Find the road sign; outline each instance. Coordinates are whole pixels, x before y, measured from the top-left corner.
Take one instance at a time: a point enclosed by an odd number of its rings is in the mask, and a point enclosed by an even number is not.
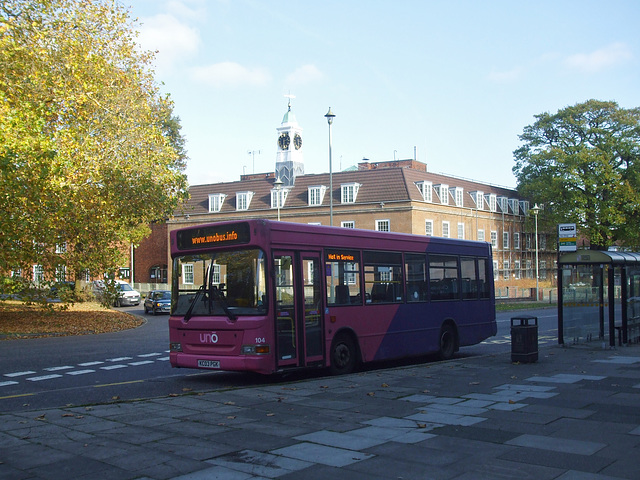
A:
[[[572,252],[577,250],[577,229],[575,223],[571,223],[569,224],[559,224],[558,229],[559,251],[562,252],[566,252],[570,251]]]

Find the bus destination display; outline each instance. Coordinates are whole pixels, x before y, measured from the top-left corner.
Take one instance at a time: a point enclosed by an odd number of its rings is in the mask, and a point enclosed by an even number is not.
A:
[[[245,244],[250,242],[250,231],[248,223],[241,223],[232,225],[213,225],[185,230],[177,232],[177,247],[181,250],[186,250],[208,248],[214,246],[220,246]]]

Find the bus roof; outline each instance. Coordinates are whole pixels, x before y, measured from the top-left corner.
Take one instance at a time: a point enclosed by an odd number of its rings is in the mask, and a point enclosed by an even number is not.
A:
[[[448,251],[459,253],[490,255],[491,245],[487,242],[474,241],[394,232],[383,232],[368,230],[314,225],[259,219],[251,219],[241,221],[212,223],[183,228],[171,232],[171,247],[172,255],[183,254],[202,250],[208,247],[216,248],[242,244],[257,245],[269,242],[273,247],[299,249],[303,247],[334,247],[358,249],[407,251],[424,252],[427,248],[444,253]],[[192,248],[188,248],[186,242],[179,240],[184,236],[188,237]],[[219,240],[226,235],[233,237],[230,241]],[[193,243],[192,237],[203,241],[197,244]],[[238,237],[235,227],[240,227],[241,232]]]

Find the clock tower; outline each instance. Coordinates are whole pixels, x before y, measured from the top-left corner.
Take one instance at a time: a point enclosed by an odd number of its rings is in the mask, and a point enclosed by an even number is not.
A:
[[[282,121],[281,126],[277,128],[277,144],[278,146],[276,160],[276,177],[282,181],[284,187],[293,186],[297,176],[304,174],[304,168],[302,130],[291,110],[291,98],[296,98],[292,95],[286,95],[289,99],[288,106],[288,110],[285,114]]]

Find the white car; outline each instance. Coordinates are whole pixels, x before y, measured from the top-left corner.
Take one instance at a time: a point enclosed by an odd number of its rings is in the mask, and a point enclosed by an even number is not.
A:
[[[113,305],[117,307],[122,306],[126,306],[139,305],[141,297],[140,293],[133,289],[130,284],[123,281],[117,280],[116,285],[119,291],[119,295]]]

